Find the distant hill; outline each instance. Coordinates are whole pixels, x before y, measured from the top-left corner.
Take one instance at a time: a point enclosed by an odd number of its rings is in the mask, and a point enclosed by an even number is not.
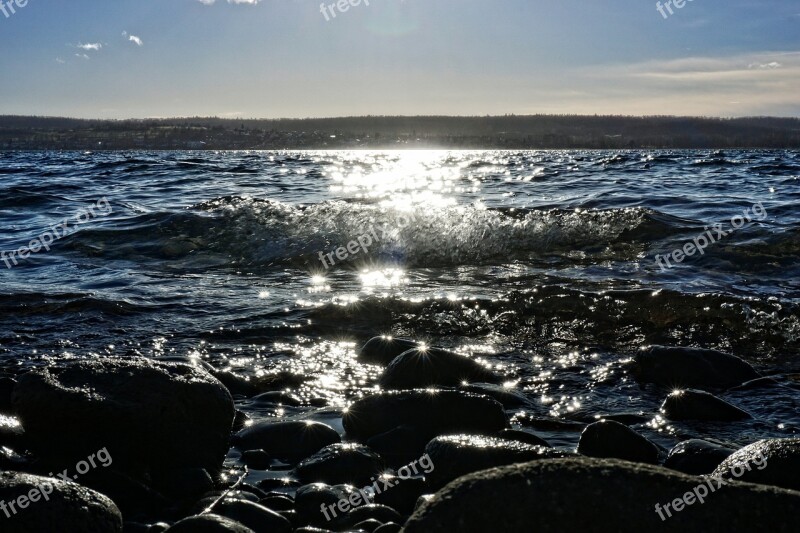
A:
[[[88,120],[52,117],[0,116],[0,150],[18,150],[239,149],[446,148],[506,149],[645,148],[800,148],[800,119],[765,117],[725,119],[719,118],[657,116],[649,117],[546,115],[521,116],[507,115],[478,117],[420,116],[377,116],[303,119],[256,119],[186,118],[130,120]]]

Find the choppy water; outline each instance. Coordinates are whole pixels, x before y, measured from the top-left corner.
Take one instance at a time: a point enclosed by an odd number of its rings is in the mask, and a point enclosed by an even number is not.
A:
[[[800,426],[800,321],[800,153],[785,151],[735,151],[337,152],[218,152],[0,153],[0,250],[16,250],[61,221],[105,197],[114,211],[75,227],[76,231],[10,269],[0,261],[0,369],[12,374],[55,357],[90,357],[97,354],[201,357],[213,365],[249,376],[287,371],[300,374],[304,382],[295,392],[304,405],[276,407],[239,403],[250,414],[287,415],[313,410],[323,419],[364,390],[374,388],[379,368],[356,363],[353,348],[374,334],[409,335],[480,357],[499,367],[529,395],[532,413],[585,422],[601,414],[639,414],[637,429],[667,446],[682,435],[713,436],[741,445],[759,437],[795,434]],[[724,397],[756,415],[756,420],[720,425],[652,421],[664,392],[635,384],[622,365],[639,346],[650,343],[702,346],[732,351],[787,386],[728,394]],[[762,215],[671,269],[659,269],[654,255],[671,253],[718,223],[731,231],[731,218],[758,204]],[[378,242],[326,270],[319,258],[372,230]],[[575,445],[577,432],[546,433],[556,445]]]

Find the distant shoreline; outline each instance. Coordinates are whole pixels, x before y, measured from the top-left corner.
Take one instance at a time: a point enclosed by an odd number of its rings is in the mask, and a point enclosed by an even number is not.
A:
[[[21,116],[0,116],[0,151],[35,150],[255,150],[308,149],[312,150],[371,149],[380,150],[413,149],[768,149],[800,149],[800,119],[769,117],[735,118],[594,116],[508,115],[491,117],[384,117],[378,116],[311,119],[242,119],[194,118],[115,120],[99,120]]]

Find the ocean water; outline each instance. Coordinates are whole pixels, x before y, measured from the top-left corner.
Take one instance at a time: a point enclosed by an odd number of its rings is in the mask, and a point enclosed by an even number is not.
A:
[[[624,415],[634,428],[667,447],[686,437],[713,437],[739,446],[760,438],[797,435],[800,415],[800,153],[789,151],[428,151],[144,152],[0,153],[0,249],[7,252],[0,264],[0,373],[12,375],[59,358],[88,358],[100,355],[197,358],[247,378],[294,374],[293,401],[283,405],[261,404],[239,397],[237,406],[254,417],[309,416],[335,423],[338,411],[356,397],[375,390],[381,368],[356,362],[354,349],[373,335],[411,336],[482,359],[500,371],[530,399],[529,415],[587,423],[602,415]],[[727,393],[723,397],[755,415],[755,420],[722,424],[666,422],[656,415],[665,391],[636,384],[624,366],[639,347],[648,344],[712,347],[740,355],[782,386]],[[7,255],[28,245],[65,219],[74,222],[62,237],[25,259]],[[579,433],[572,428],[538,432],[560,447],[575,447]],[[702,236],[713,243],[678,263],[671,254]],[[655,256],[670,256],[671,268],[659,266]],[[335,255],[352,242],[345,259]]]

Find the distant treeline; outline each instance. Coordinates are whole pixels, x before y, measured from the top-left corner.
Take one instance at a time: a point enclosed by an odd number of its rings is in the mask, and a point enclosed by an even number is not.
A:
[[[129,120],[90,120],[46,117],[0,116],[0,150],[242,149],[417,148],[502,148],[515,149],[630,148],[800,148],[800,119],[764,117],[726,119],[718,118],[657,116],[648,117],[547,115],[466,117],[430,116],[404,117],[378,116],[304,119],[261,119],[185,118]]]

